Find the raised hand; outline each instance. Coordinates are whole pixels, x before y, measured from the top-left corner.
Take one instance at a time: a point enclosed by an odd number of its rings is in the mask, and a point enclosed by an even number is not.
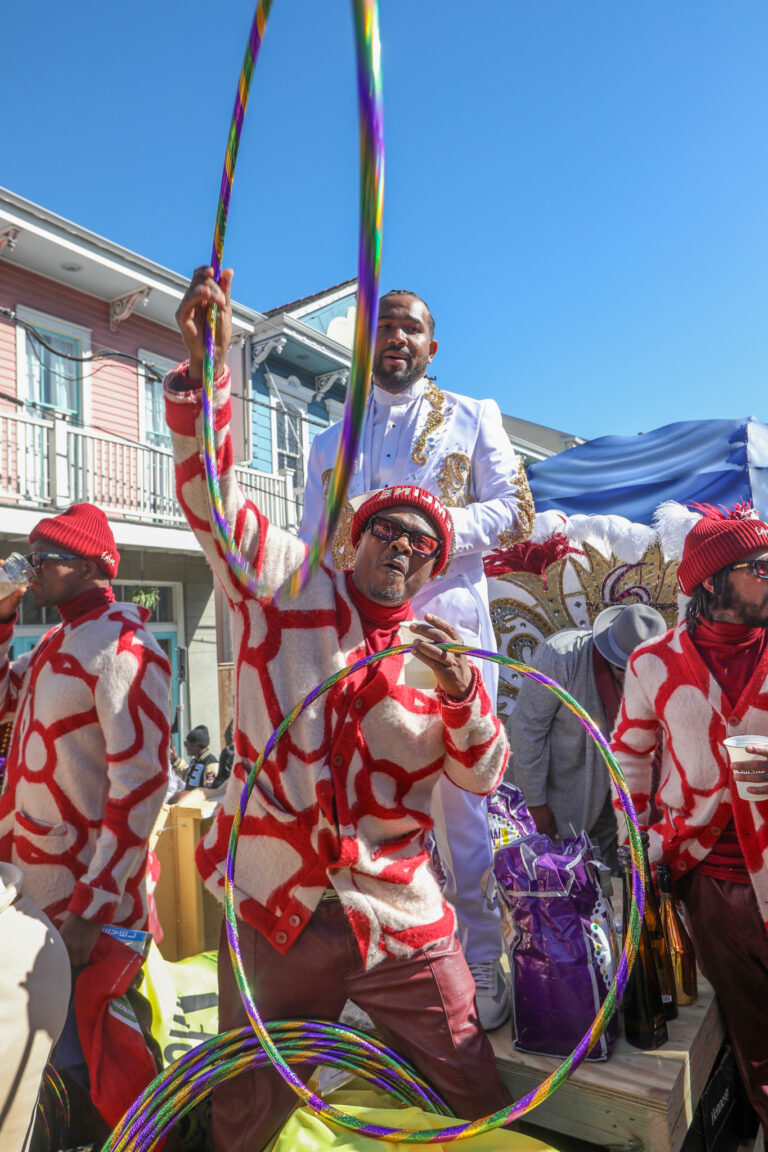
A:
[[[192,280],[176,312],[176,321],[189,354],[190,367],[189,371],[190,379],[202,380],[205,345],[205,320],[209,304],[215,302],[218,308],[215,341],[214,379],[222,374],[231,339],[232,326],[231,303],[231,285],[233,274],[232,269],[223,269],[218,285],[215,281],[212,266],[201,266],[195,270]]]

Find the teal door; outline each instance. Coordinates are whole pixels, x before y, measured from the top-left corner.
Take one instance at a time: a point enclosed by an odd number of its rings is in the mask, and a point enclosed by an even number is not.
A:
[[[9,659],[12,661],[33,648],[47,629],[37,635],[15,635],[9,650]]]
[[[173,627],[161,626],[157,627],[150,625],[150,629],[170,662],[171,668],[171,689],[169,703],[169,718],[172,724],[176,716],[180,697],[179,692],[180,686],[178,678],[178,661],[177,656],[178,638],[177,629]],[[183,739],[184,733],[178,732],[171,738],[177,752],[181,752],[181,743]]]

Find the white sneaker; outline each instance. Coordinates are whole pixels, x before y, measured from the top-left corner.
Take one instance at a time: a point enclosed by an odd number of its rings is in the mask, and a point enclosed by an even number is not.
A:
[[[506,978],[501,962],[497,960],[472,963],[469,967],[475,982],[476,993],[475,998],[480,1023],[486,1032],[499,1028],[511,1015],[511,1000]]]

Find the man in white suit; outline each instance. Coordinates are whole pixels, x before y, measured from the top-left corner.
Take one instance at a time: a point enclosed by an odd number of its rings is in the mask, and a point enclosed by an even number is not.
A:
[[[355,471],[349,486],[349,499],[389,485],[414,484],[432,491],[452,512],[455,549],[445,572],[412,600],[417,617],[433,612],[460,629],[467,643],[496,651],[481,555],[486,551],[528,538],[533,524],[533,506],[522,463],[511,447],[496,403],[442,391],[425,373],[437,350],[433,318],[425,302],[411,291],[396,290],[381,298],[373,366],[373,378]],[[482,881],[493,860],[484,799],[471,796],[446,780],[435,789],[433,812],[437,842],[448,879],[446,894],[456,909],[462,945],[475,981],[478,1013],[486,1030],[500,1026],[510,1014],[509,995],[499,961],[502,947],[499,913],[486,905]],[[341,425],[336,424],[315,436],[310,453],[300,534],[307,541],[315,534],[337,450]],[[352,567],[354,553],[349,535],[353,509],[348,506],[331,547],[333,563],[340,569]],[[498,679],[497,665],[484,660],[481,671],[491,700],[495,702]]]

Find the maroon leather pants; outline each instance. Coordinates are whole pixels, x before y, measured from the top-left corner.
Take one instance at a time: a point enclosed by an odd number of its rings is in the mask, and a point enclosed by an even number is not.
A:
[[[736,1062],[751,1102],[768,1134],[768,934],[760,916],[752,886],[718,879],[695,872],[679,884],[679,892],[685,906],[699,966],[714,989],[723,1015]]]
[[[451,937],[408,959],[387,958],[370,971],[364,971],[360,951],[339,901],[323,901],[288,954],[278,953],[258,931],[242,921],[238,921],[243,959],[259,1011],[265,1021],[284,1019],[312,1019],[337,1020],[348,998],[371,1016],[383,1041],[410,1061],[464,1121],[474,1119],[508,1106],[512,1100],[498,1078],[493,1051],[478,1020],[474,1004],[474,982],[457,940]],[[217,1152],[260,1152],[299,1100],[272,1067],[245,1072],[217,1089],[213,1100],[214,1139]],[[219,952],[219,1018],[222,1031],[249,1025],[235,981],[223,928]],[[294,1068],[305,1082],[311,1073],[311,1065]]]

